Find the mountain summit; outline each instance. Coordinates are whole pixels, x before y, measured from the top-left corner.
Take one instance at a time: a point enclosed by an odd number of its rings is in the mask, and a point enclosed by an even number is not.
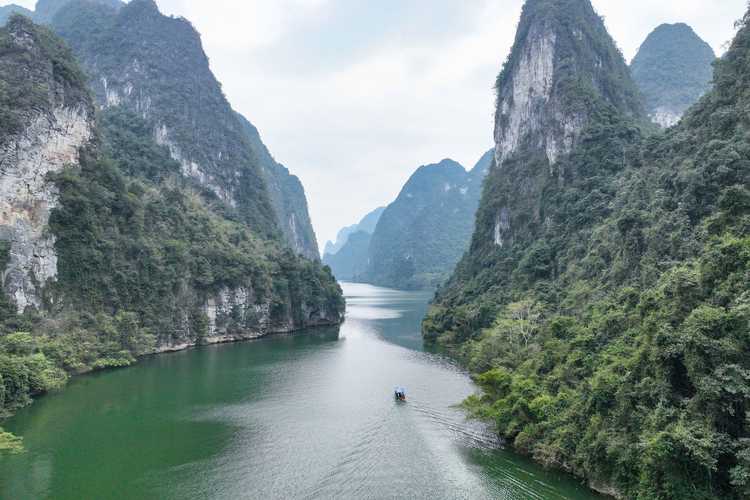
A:
[[[665,128],[677,123],[687,109],[709,90],[713,74],[712,64],[717,59],[713,49],[695,33],[691,27],[686,24],[663,24],[655,29],[645,40],[631,64],[631,72],[644,97],[649,115],[654,122]]]
[[[542,149],[552,165],[560,156],[570,152],[593,113],[603,105],[610,105],[629,115],[638,116],[643,113],[636,88],[629,78],[627,66],[600,18],[596,13],[588,0],[529,0],[524,7],[516,38],[510,55],[497,81],[498,100],[495,131],[496,149],[496,164],[500,164],[524,148]]]

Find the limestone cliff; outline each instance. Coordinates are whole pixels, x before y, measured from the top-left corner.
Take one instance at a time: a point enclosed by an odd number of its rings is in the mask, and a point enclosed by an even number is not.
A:
[[[738,24],[740,31],[724,56],[714,64],[713,88],[692,107],[677,125],[660,133],[632,103],[634,83],[602,24],[587,0],[527,0],[519,27],[518,41],[500,79],[498,107],[498,161],[486,180],[471,248],[448,283],[438,293],[422,326],[425,336],[456,348],[483,392],[464,402],[471,415],[491,421],[508,444],[545,465],[577,474],[596,489],[618,498],[748,498],[750,480],[748,409],[750,405],[750,306],[750,114],[750,11]],[[524,60],[539,71],[524,70],[516,62]],[[577,123],[569,135],[560,124]],[[553,53],[552,63],[542,55]]]
[[[183,173],[197,181],[210,193],[257,230],[282,237],[293,250],[310,259],[319,260],[316,238],[309,215],[303,185],[286,168],[275,161],[262,141],[256,128],[242,116],[233,111],[211,71],[198,34],[187,20],[163,16],[152,0],[136,0],[118,9],[118,1],[67,1],[51,18],[51,24],[71,45],[91,76],[90,84],[101,108],[123,107],[137,113],[150,123],[157,143],[167,146],[172,157],[180,163]]]
[[[94,117],[93,107],[86,94],[80,91],[83,76],[66,66],[67,49],[23,18],[15,17],[10,22],[0,41],[4,52],[11,54],[0,59],[0,88],[9,89],[11,95],[3,94],[3,108],[7,110],[3,127],[9,127],[0,138],[0,240],[10,242],[9,262],[2,272],[2,286],[21,313],[29,307],[42,308],[44,286],[57,279],[57,255],[55,251],[55,236],[48,231],[49,214],[58,205],[58,190],[49,179],[49,174],[61,171],[65,166],[78,164],[80,149],[88,144],[93,137]]]
[[[0,33],[0,259],[3,292],[0,296],[0,336],[19,327],[21,314],[28,313],[23,328],[43,332],[46,324],[55,323],[55,335],[86,338],[81,371],[92,368],[91,361],[101,355],[100,366],[128,363],[140,354],[206,343],[235,340],[341,322],[343,306],[342,292],[329,272],[316,260],[302,259],[276,238],[276,221],[270,222],[270,233],[252,224],[251,220],[200,191],[205,186],[173,158],[174,149],[156,142],[152,127],[153,122],[125,106],[105,106],[96,114],[86,78],[70,50],[54,33],[18,15]],[[131,318],[129,330],[143,333],[135,340],[116,337],[92,348],[103,326],[90,323],[93,317],[98,324],[110,318]],[[265,189],[262,176],[255,184]],[[253,155],[248,144],[244,154]]]
[[[238,114],[238,118],[243,127],[255,158],[261,165],[279,226],[288,245],[299,254],[314,261],[320,260],[317,239],[312,224],[308,209],[307,199],[303,185],[298,178],[290,173],[288,169],[275,160],[261,139],[260,134],[256,127],[243,116]]]
[[[600,19],[587,0],[530,0],[525,5],[512,51],[497,81],[497,101],[495,132],[495,163],[499,166],[522,149],[542,150],[550,164],[555,164],[560,156],[570,153],[595,108],[587,102],[587,97],[593,94],[633,115],[642,113],[635,87],[621,84],[629,81],[627,67]]]
[[[242,125],[229,104],[211,70],[198,33],[187,19],[162,16],[154,0],[134,0],[119,9],[102,3],[77,0],[68,3],[56,12],[51,21],[52,28],[68,42],[90,78],[90,85],[100,108],[123,107],[138,114],[150,123],[155,140],[168,148],[172,157],[180,163],[184,175],[197,181],[211,197],[258,232],[270,237],[280,237],[277,221],[261,167],[254,156]]]
[[[474,246],[491,243],[499,247],[506,245],[514,238],[514,228],[521,222],[519,231],[525,231],[525,221],[541,223],[539,205],[546,176],[556,177],[561,181],[576,174],[558,163],[561,158],[569,155],[594,117],[598,117],[609,109],[614,109],[626,116],[641,119],[644,113],[638,92],[630,77],[628,68],[601,20],[587,0],[529,0],[525,5],[514,45],[497,81],[497,101],[495,131],[495,167],[488,183],[497,187],[501,183],[515,186],[503,196],[497,196],[498,189],[490,190],[484,200],[479,216],[492,219],[479,224],[479,230],[488,229],[488,233],[475,235]]]
[[[551,237],[544,237],[569,222],[560,207],[569,207],[568,199],[574,194],[587,197],[576,210],[575,221],[582,223],[593,220],[608,210],[606,201],[613,188],[591,188],[598,183],[591,179],[607,179],[626,166],[630,152],[629,139],[639,134],[636,125],[647,120],[640,95],[623,58],[589,0],[528,0],[524,6],[515,41],[507,60],[497,79],[497,92],[494,159],[485,183],[470,247],[446,287],[439,292],[432,316],[425,328],[429,336],[446,334],[461,324],[459,336],[472,335],[493,321],[491,304],[505,296],[507,282],[525,275],[516,270],[521,264],[529,266],[528,273],[551,273]],[[576,152],[583,145],[601,145],[597,153],[582,156]],[[470,321],[457,317],[465,307],[478,315]]]

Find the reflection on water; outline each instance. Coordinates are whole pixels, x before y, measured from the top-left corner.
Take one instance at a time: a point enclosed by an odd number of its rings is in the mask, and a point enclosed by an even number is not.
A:
[[[348,303],[347,321],[340,329],[317,330],[299,335],[273,337],[254,342],[209,347],[151,358],[132,368],[82,377],[61,393],[45,397],[5,424],[11,430],[25,437],[28,454],[0,460],[0,498],[225,498],[478,498],[526,499],[595,498],[569,478],[549,473],[500,449],[494,434],[478,422],[467,422],[455,405],[475,390],[465,373],[444,357],[423,351],[418,326],[432,294],[399,292],[362,285],[344,285]],[[396,385],[407,387],[408,404],[395,404],[391,390]]]

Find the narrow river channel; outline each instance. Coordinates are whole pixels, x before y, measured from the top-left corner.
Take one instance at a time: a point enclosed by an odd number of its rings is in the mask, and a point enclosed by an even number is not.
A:
[[[347,320],[340,329],[316,330],[291,336],[275,336],[252,342],[212,346],[149,358],[131,368],[78,377],[62,392],[45,396],[4,423],[6,429],[24,437],[26,454],[0,459],[0,499],[293,499],[391,499],[598,499],[570,477],[546,471],[499,447],[492,433],[480,423],[468,421],[456,405],[475,390],[467,374],[444,357],[424,350],[418,328],[431,294],[409,293],[344,283],[348,304]],[[393,386],[405,386],[409,401],[403,405],[393,401]]]

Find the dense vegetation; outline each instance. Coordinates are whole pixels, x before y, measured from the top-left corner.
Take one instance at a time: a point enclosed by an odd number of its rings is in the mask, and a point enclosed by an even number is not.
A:
[[[47,29],[38,29],[26,17],[15,15],[9,20],[7,28],[0,31],[0,111],[0,143],[5,142],[6,138],[21,131],[26,125],[29,114],[51,102],[73,104],[87,102],[88,95],[85,89],[85,78],[66,45]],[[32,49],[33,53],[20,49],[12,39],[10,33],[11,29],[22,36],[33,37],[37,40]]]
[[[654,136],[613,106],[599,106],[572,155],[550,169],[543,156],[529,149],[494,170],[486,185],[472,249],[437,300],[424,324],[425,337],[456,346],[485,392],[465,402],[474,415],[494,421],[500,433],[516,447],[545,464],[577,473],[603,488],[613,488],[626,498],[659,499],[747,498],[750,494],[750,188],[750,91],[750,14],[726,56],[717,64],[713,90],[688,115],[678,127]],[[503,206],[509,207],[514,228],[510,242],[502,246],[492,244],[497,211]],[[520,182],[534,188],[516,197]]]
[[[31,396],[61,385],[67,374],[132,364],[138,356],[154,351],[155,346],[183,339],[207,336],[208,321],[200,309],[208,296],[224,288],[249,287],[257,303],[272,303],[272,324],[292,319],[295,324],[305,324],[303,306],[312,304],[340,312],[344,303],[329,271],[310,261],[300,259],[277,242],[255,238],[244,225],[221,218],[208,209],[191,188],[191,184],[178,176],[164,177],[180,167],[170,158],[167,150],[154,144],[139,117],[118,111],[110,111],[103,120],[104,143],[108,156],[100,158],[94,151],[85,152],[79,167],[71,167],[53,178],[61,193],[59,208],[54,211],[49,226],[57,238],[59,277],[50,294],[56,298],[54,319],[18,318],[4,296],[0,308],[3,314],[0,332],[8,334],[20,328],[34,328],[34,337],[23,333],[24,349],[0,349],[0,373],[6,389],[0,393],[0,407],[9,411],[28,403]],[[238,324],[228,328],[256,327],[260,325]],[[7,254],[7,244],[2,245],[0,257]]]
[[[712,48],[697,35],[688,25],[683,24],[665,25],[658,27],[649,35],[631,64],[631,72],[645,99],[648,112],[652,114],[668,112],[680,116],[710,89],[713,74],[712,65],[716,58]]]
[[[473,231],[475,214],[479,201],[482,183],[493,154],[488,152],[469,173],[460,165],[450,160],[445,160],[438,164],[420,167],[410,178],[395,201],[387,207],[380,220],[370,242],[367,271],[364,276],[366,281],[379,285],[403,289],[433,288],[443,283],[467,249]]]
[[[320,260],[317,240],[309,214],[307,200],[304,188],[298,177],[290,174],[289,170],[274,159],[262,141],[258,129],[243,116],[237,113],[238,119],[242,126],[255,159],[261,166],[279,227],[280,227],[285,240],[295,251],[311,260]]]
[[[152,124],[125,107],[110,107],[98,115],[95,140],[81,151],[80,161],[47,179],[58,187],[59,200],[50,217],[49,230],[54,237],[58,271],[57,282],[44,289],[44,310],[29,308],[21,315],[13,302],[0,289],[0,418],[31,402],[32,397],[63,386],[70,375],[98,369],[130,365],[141,355],[157,351],[160,346],[202,342],[210,332],[205,303],[225,289],[242,289],[248,292],[247,312],[236,306],[220,327],[229,334],[295,328],[337,319],[344,307],[341,291],[327,267],[299,257],[279,240],[252,226],[221,202],[199,181],[183,175],[181,165],[172,159],[169,149],[154,142]],[[10,20],[12,31],[0,29],[0,114],[4,128],[0,134],[0,144],[27,125],[34,113],[43,113],[53,106],[92,106],[85,79],[70,51],[50,31],[18,16]],[[20,440],[0,431],[0,452],[20,450]],[[11,244],[0,239],[0,272],[9,264]],[[29,36],[21,45],[9,43],[8,36]]]
[[[155,129],[162,132],[162,141],[168,141],[185,164],[193,177],[201,179],[225,205],[226,214],[250,226],[256,234],[274,238],[280,234],[261,166],[254,156],[242,126],[230,106],[209,66],[199,35],[187,19],[162,16],[153,0],[133,0],[118,10],[102,3],[76,0],[57,12],[50,23],[54,29],[71,47],[77,58],[90,77],[90,85],[99,103],[103,105],[121,105],[148,117]]]

